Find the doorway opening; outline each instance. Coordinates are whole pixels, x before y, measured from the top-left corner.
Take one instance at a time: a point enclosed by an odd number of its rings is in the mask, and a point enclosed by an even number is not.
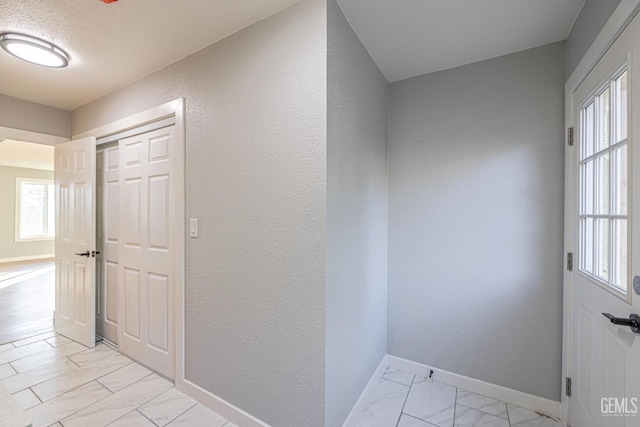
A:
[[[53,146],[33,143],[16,139],[0,139],[0,223],[0,345],[39,335],[53,334],[54,289],[55,285],[54,248],[55,228],[53,179],[54,171]]]

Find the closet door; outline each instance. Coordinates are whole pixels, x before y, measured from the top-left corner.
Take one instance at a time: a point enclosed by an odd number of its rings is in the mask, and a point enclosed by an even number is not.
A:
[[[98,250],[96,268],[97,272],[96,315],[96,333],[102,337],[114,343],[118,343],[118,278],[119,214],[120,206],[119,197],[119,152],[117,143],[99,148],[97,154],[97,174],[96,178],[97,200],[97,234],[96,238]]]
[[[120,313],[119,344],[121,352],[169,378],[174,379],[174,253],[175,249],[173,227],[175,203],[174,189],[175,166],[172,150],[174,139],[175,125],[119,141],[120,174],[120,226],[119,259]]]

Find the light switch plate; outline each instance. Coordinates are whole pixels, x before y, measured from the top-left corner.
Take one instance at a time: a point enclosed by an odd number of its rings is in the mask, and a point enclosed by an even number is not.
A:
[[[190,228],[189,234],[191,238],[197,238],[198,236],[198,219],[191,218],[189,222]]]

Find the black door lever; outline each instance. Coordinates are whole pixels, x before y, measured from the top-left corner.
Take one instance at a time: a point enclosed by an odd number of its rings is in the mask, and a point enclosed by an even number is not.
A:
[[[75,255],[82,256],[84,256],[89,257],[90,255],[90,251],[86,250],[88,251],[86,251],[82,253],[75,253]]]
[[[624,318],[618,318],[608,313],[601,313],[606,317],[614,324],[624,326],[629,326],[634,333],[640,334],[640,316],[635,314],[631,314],[628,319]]]

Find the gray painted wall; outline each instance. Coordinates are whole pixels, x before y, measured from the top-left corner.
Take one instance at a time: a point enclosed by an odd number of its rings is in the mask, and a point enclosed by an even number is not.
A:
[[[560,400],[562,325],[563,172],[564,165],[563,128],[564,43],[555,44],[391,84],[390,91],[389,152],[389,354],[554,400]]]
[[[621,0],[586,0],[585,4],[576,20],[566,41],[566,79],[568,79],[579,63],[616,8],[619,4]]]
[[[387,161],[387,82],[345,19],[335,0],[329,0],[328,5],[328,89],[327,248],[327,273],[326,308],[327,312],[326,351],[326,426],[334,427],[342,424],[385,354],[387,345],[387,216],[388,190]]]
[[[177,63],[72,112],[73,135],[183,96],[186,100],[186,183],[187,217],[200,219],[200,238],[187,240],[186,327],[186,371],[190,380],[275,427],[303,426],[314,427],[324,426],[326,231],[326,137],[327,127],[326,6],[325,0],[305,0]]]
[[[71,136],[70,129],[71,113],[67,111],[0,94],[0,126],[57,136],[68,138]]]
[[[54,240],[47,241],[15,242],[16,186],[16,178],[53,179],[53,172],[41,170],[0,166],[0,260],[21,257],[40,256],[54,253]]]

